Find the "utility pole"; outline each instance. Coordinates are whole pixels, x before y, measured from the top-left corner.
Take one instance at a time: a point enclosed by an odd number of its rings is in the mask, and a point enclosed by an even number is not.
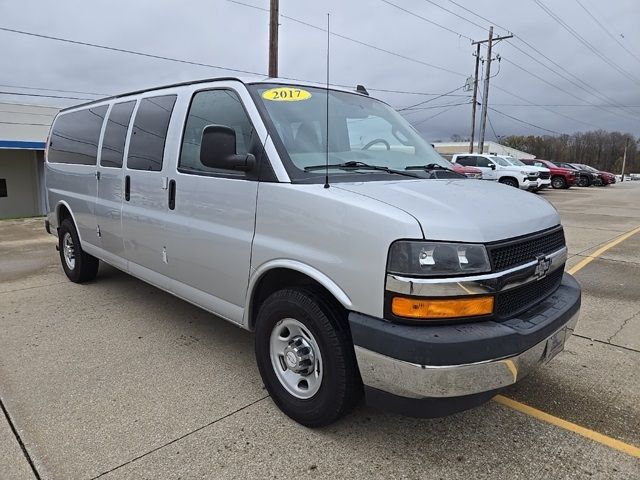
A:
[[[514,37],[511,35],[493,38],[493,26],[491,26],[489,30],[489,36],[487,40],[478,41],[471,44],[475,45],[479,45],[483,43],[488,43],[486,66],[484,84],[484,89],[481,115],[480,136],[478,143],[478,152],[483,153],[485,133],[486,133],[486,124],[488,108],[489,82],[490,82],[490,68],[492,60],[492,50],[493,44],[501,40]],[[473,108],[475,109],[475,104]]]
[[[623,156],[622,170],[621,177],[621,182],[625,181],[624,180],[624,175],[626,163],[627,149],[628,149],[629,137],[626,138],[624,153]]]
[[[270,0],[270,18],[269,41],[269,77],[278,77],[278,32],[279,4],[279,0]]]
[[[476,43],[476,55],[474,79],[473,97],[472,108],[472,118],[470,140],[469,153],[473,153],[473,149],[475,137],[475,127],[476,113],[477,97],[478,81],[478,77],[480,58],[480,43]]]

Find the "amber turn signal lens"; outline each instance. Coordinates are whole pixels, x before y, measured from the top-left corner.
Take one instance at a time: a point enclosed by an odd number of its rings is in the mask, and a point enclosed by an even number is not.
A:
[[[487,315],[493,313],[494,299],[492,296],[479,296],[457,299],[420,299],[400,297],[394,297],[392,301],[392,313],[399,317],[419,319],[441,319],[467,317]]]

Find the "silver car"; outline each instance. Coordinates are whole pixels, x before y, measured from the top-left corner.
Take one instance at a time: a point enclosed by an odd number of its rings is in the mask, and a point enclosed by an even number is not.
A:
[[[274,402],[290,417],[307,426],[327,425],[346,413],[365,395],[368,403],[409,415],[438,416],[477,406],[555,356],[575,327],[580,307],[581,288],[564,270],[567,250],[558,212],[545,200],[499,183],[467,179],[453,170],[394,109],[362,92],[273,79],[249,80],[227,78],[178,84],[124,94],[60,111],[52,127],[46,153],[47,230],[58,237],[62,268],[72,282],[94,281],[101,260],[255,333],[255,354],[260,374]]]

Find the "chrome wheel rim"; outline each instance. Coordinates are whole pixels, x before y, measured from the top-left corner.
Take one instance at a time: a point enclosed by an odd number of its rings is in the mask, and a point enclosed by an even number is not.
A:
[[[320,388],[323,376],[323,368],[321,352],[317,342],[307,327],[297,320],[290,318],[285,318],[275,325],[270,336],[270,356],[272,367],[282,386],[292,395],[301,399],[307,399],[313,397]]]
[[[76,261],[75,258],[75,249],[73,241],[71,234],[67,232],[64,236],[62,244],[63,250],[63,256],[66,264],[69,270],[74,270]]]

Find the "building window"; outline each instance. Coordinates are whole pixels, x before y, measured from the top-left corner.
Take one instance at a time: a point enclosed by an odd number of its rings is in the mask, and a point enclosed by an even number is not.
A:
[[[0,198],[9,196],[8,195],[7,192],[7,188],[6,179],[0,179]]]

